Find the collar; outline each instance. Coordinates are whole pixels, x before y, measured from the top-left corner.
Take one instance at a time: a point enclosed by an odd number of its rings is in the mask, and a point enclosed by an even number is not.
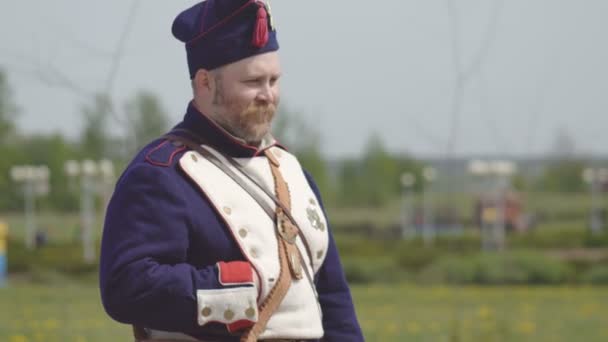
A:
[[[270,134],[263,138],[260,146],[255,146],[249,145],[243,140],[232,135],[216,123],[206,115],[202,113],[194,106],[193,102],[190,102],[183,120],[173,129],[185,129],[202,138],[209,144],[223,153],[235,158],[249,158],[258,156],[263,154],[266,149],[276,146],[285,150],[287,149],[279,144],[274,137]]]

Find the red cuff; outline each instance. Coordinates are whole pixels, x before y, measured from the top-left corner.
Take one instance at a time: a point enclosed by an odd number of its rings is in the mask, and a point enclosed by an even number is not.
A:
[[[218,262],[219,280],[222,285],[237,285],[246,283],[250,284],[254,284],[253,273],[252,267],[249,262],[243,261],[234,261],[230,262]]]
[[[255,323],[251,321],[247,320],[240,320],[226,325],[229,332],[232,333],[248,328],[252,327]]]

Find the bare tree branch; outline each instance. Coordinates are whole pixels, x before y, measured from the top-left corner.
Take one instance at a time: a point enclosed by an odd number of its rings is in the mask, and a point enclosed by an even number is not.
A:
[[[474,74],[478,72],[486,58],[489,51],[496,36],[497,24],[503,0],[495,0],[490,19],[488,23],[482,43],[478,51],[469,65],[465,67],[461,61],[461,48],[459,39],[460,31],[459,17],[453,2],[455,0],[446,0],[448,16],[449,16],[452,35],[452,58],[455,71],[454,92],[450,109],[450,125],[448,137],[445,150],[445,158],[450,159],[454,152],[459,130],[462,103],[465,93],[467,83],[469,83]]]

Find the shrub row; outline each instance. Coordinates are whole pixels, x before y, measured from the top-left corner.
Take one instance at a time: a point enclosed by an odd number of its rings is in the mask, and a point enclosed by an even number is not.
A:
[[[608,263],[595,263],[578,269],[576,264],[554,258],[537,252],[523,251],[514,251],[494,254],[490,253],[480,253],[472,255],[445,254],[441,256],[431,255],[429,263],[423,263],[416,259],[408,263],[415,267],[407,267],[403,259],[399,261],[388,258],[371,258],[349,257],[344,258],[343,263],[347,279],[352,283],[365,283],[403,281],[408,281],[422,284],[497,285],[536,285],[581,284],[608,285]]]

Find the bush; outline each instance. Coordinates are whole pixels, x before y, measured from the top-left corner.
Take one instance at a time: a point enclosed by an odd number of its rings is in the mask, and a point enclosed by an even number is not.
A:
[[[29,250],[21,243],[14,240],[9,240],[8,250],[7,248],[8,270],[9,273],[40,273],[40,270],[46,270],[52,272],[58,272],[73,276],[89,275],[97,272],[98,268],[97,263],[88,264],[83,261],[82,245],[74,243],[50,244],[33,250]]]
[[[510,237],[508,243],[510,247],[517,248],[580,248],[586,246],[586,230],[583,228],[544,227],[544,228],[532,231],[527,233],[515,234]]]
[[[475,283],[476,265],[467,258],[450,258],[443,258],[434,263],[419,274],[418,277],[419,282],[423,283],[442,284],[470,284]]]
[[[403,281],[408,279],[408,274],[399,268],[391,258],[374,258],[353,257],[343,259],[343,266],[346,277],[349,283],[354,284],[365,284],[387,282],[396,282]]]
[[[600,234],[594,234],[588,229],[586,230],[585,241],[585,246],[590,247],[604,247],[608,246],[608,233],[605,228]]]
[[[556,284],[564,282],[570,279],[572,272],[567,264],[547,257],[541,254],[526,252],[513,252],[511,253],[489,254],[482,253],[472,256],[448,259],[444,258],[431,265],[420,274],[419,280],[423,282],[461,284],[500,285],[513,284]]]
[[[417,272],[425,268],[443,255],[441,250],[434,248],[427,248],[411,245],[405,245],[397,253],[397,264],[403,269],[409,271]]]
[[[585,283],[597,285],[608,285],[608,265],[598,265],[593,267],[585,273],[582,277],[582,281]]]

